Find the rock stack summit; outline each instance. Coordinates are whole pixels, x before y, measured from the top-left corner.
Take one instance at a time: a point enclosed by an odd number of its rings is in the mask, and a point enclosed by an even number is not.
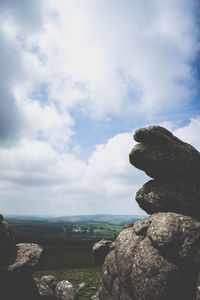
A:
[[[136,194],[136,200],[141,208],[151,215],[143,220],[128,224],[122,229],[115,242],[114,249],[109,252],[102,267],[100,287],[98,292],[94,299],[105,300],[192,300],[200,299],[198,283],[198,278],[200,258],[200,153],[190,145],[175,137],[171,132],[160,126],[151,126],[140,129],[135,132],[134,138],[137,143],[130,154],[130,163],[143,171],[153,179],[146,183]]]

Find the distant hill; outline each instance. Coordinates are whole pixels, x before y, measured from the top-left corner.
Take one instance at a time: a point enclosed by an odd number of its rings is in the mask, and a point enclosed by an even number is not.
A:
[[[75,240],[79,241],[83,240],[92,241],[98,241],[102,239],[106,239],[115,240],[121,229],[124,225],[131,222],[135,222],[145,217],[144,216],[138,215],[90,215],[68,216],[57,217],[37,216],[13,216],[5,216],[5,218],[9,223],[16,237],[18,242],[26,241],[30,241],[39,243],[42,242],[38,239],[44,239],[49,241],[53,239],[70,240]]]
[[[81,215],[77,216],[65,216],[57,218],[57,221],[68,222],[77,222],[75,223],[82,222],[90,223],[92,222],[116,224],[132,222],[141,219],[142,219],[146,216],[136,215]]]
[[[60,222],[85,223],[90,223],[94,222],[94,223],[98,222],[99,223],[120,224],[124,223],[124,224],[145,218],[145,215],[111,215],[102,214],[98,215],[85,215],[65,216],[58,217],[44,216],[29,216],[23,215],[25,216],[11,215],[6,215],[5,218],[7,219],[24,220],[37,221],[56,222]]]

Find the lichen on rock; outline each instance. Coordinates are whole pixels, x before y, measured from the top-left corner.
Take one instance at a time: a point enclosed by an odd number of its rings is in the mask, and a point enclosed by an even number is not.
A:
[[[154,179],[143,185],[136,195],[136,200],[143,209],[152,216],[124,226],[115,242],[114,250],[108,253],[102,266],[100,287],[96,296],[98,300],[178,300],[194,300],[200,299],[199,276],[200,258],[200,190],[199,186],[200,180],[200,154],[195,148],[179,139],[166,129],[159,126],[150,126],[136,131],[134,139],[138,142],[130,153],[130,162],[136,167],[144,171]]]

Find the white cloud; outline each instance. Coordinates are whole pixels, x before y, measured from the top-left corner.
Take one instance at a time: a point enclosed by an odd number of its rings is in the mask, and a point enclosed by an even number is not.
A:
[[[181,128],[174,130],[174,134],[181,139],[186,142],[191,144],[192,145],[199,151],[200,151],[200,141],[199,137],[200,127],[200,116],[195,117],[197,118],[192,118],[189,123],[189,124]]]
[[[116,1],[76,1],[53,0],[55,1],[23,1],[24,6],[19,6],[19,2],[1,1],[1,10],[0,19],[2,27],[1,38],[1,63],[3,72],[1,72],[1,103],[2,118],[1,126],[7,135],[13,137],[14,133],[19,135],[23,126],[24,119],[31,118],[30,114],[26,115],[30,110],[24,109],[33,93],[37,92],[41,89],[42,85],[46,85],[46,99],[34,99],[46,104],[40,103],[40,112],[45,105],[43,113],[45,117],[53,109],[55,115],[60,113],[61,119],[66,118],[70,119],[69,113],[70,109],[80,109],[89,116],[98,117],[117,115],[144,115],[149,118],[159,112],[189,102],[194,93],[196,84],[191,65],[199,48],[195,15],[195,1],[173,1],[169,0],[164,3],[157,1]],[[70,137],[73,120],[68,123],[62,121]],[[10,113],[6,108],[7,101],[11,109]]]
[[[65,110],[78,105],[88,114],[98,117],[110,114],[118,115],[132,113],[154,115],[160,111],[188,103],[194,94],[196,83],[191,65],[199,49],[197,26],[195,22],[195,2],[169,0],[164,3],[159,1],[117,1],[93,1],[89,0],[76,2],[60,0],[45,2],[42,31],[37,35],[23,35],[26,51],[31,51],[40,59],[45,79],[49,86],[49,97]]]
[[[90,213],[143,213],[133,200],[134,194],[147,179],[142,172],[131,167],[128,161],[128,154],[131,150],[133,141],[128,133],[117,134],[104,144],[97,145],[87,162],[77,159],[70,143],[74,133],[74,122],[71,111],[82,110],[88,117],[109,119],[113,116],[144,115],[148,118],[160,112],[189,103],[194,93],[196,83],[191,65],[199,49],[197,26],[195,22],[195,1],[178,0],[156,1],[128,1],[103,1],[89,0],[83,1],[59,0],[11,1],[0,1],[1,41],[0,45],[1,55],[0,88],[1,92],[0,105],[0,166],[1,207],[2,212],[11,213],[71,214]],[[187,126],[173,131],[180,137],[199,148],[198,131],[200,120],[196,118]],[[173,123],[166,122],[166,126],[177,127]]]
[[[63,151],[67,149],[71,140],[71,136],[74,134],[72,128],[74,124],[74,120],[71,117],[67,112],[58,112],[54,105],[46,105],[40,106],[39,102],[33,101],[26,101],[23,106],[23,112],[26,117],[26,121],[28,126],[29,127],[25,129],[28,131],[29,137],[32,132],[32,137],[36,139],[45,140],[53,146],[59,151]]]
[[[73,214],[103,213],[126,214],[145,214],[138,206],[134,198],[136,192],[149,178],[141,171],[131,166],[128,160],[128,155],[135,143],[130,133],[122,133],[111,138],[104,144],[97,145],[95,150],[89,158],[87,163],[77,159],[74,155],[67,153],[57,153],[48,142],[34,141],[31,139],[24,139],[14,146],[9,148],[0,148],[0,155],[3,159],[0,162],[1,204],[2,213],[66,215]],[[186,142],[190,142],[200,150],[199,137],[200,118],[198,117],[190,122],[187,126],[174,130],[173,133]]]
[[[159,1],[150,1],[147,5],[146,1],[124,1],[95,2],[87,1],[82,5],[78,5],[70,3],[69,9],[63,7],[62,0],[59,10],[60,24],[59,33],[63,33],[60,37],[66,50],[66,64],[65,69],[74,82],[82,82],[86,89],[82,96],[88,98],[86,106],[96,114],[114,113],[118,114],[131,112],[133,114],[139,110],[145,114],[157,113],[165,108],[174,107],[190,99],[193,92],[191,86],[195,84],[190,64],[197,52],[198,44],[195,30],[194,15],[190,5],[185,1],[168,1],[161,5]],[[70,43],[67,36],[71,36]],[[127,96],[130,91],[132,96]]]
[[[199,138],[200,126],[200,116],[198,116],[194,118],[191,118],[191,120],[189,120],[188,124],[182,127],[177,128],[177,127],[176,123],[166,121],[159,124],[158,125],[162,126],[173,132],[173,134],[185,142],[190,144],[194,147],[199,151],[200,151],[200,142]]]
[[[43,24],[43,11],[46,0],[41,1],[39,0],[21,0],[19,1],[17,0],[13,2],[12,0],[1,0],[0,4],[0,8],[1,10],[0,15],[1,19],[2,19],[8,23],[9,22],[15,29],[16,30],[20,31],[25,34],[33,33],[34,32],[41,29],[41,27]]]
[[[128,155],[133,145],[132,137],[127,133],[117,135],[111,139],[104,145],[98,145],[95,151],[92,155],[87,163],[79,160],[72,155],[68,154],[59,154],[44,142],[34,142],[30,140],[22,140],[20,143],[9,149],[0,149],[0,155],[4,158],[1,162],[0,168],[1,172],[1,209],[5,213],[53,214],[62,214],[113,213],[142,213],[138,206],[134,200],[134,194],[147,177],[140,171],[135,169],[129,164]]]

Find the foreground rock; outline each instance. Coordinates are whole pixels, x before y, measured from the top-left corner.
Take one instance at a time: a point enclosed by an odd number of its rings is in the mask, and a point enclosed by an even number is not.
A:
[[[159,126],[151,126],[137,130],[133,138],[138,142],[133,149],[130,154],[130,163],[136,167],[146,172],[146,174],[155,179],[164,179],[170,180],[175,179],[187,181],[194,181],[200,182],[200,154],[195,148],[188,144],[175,137],[171,132],[164,128]]]
[[[62,280],[64,281],[59,282],[56,287],[55,292],[57,298],[61,300],[76,300],[77,298],[75,290],[72,284],[66,280]]]
[[[110,251],[114,249],[114,243],[112,241],[103,239],[103,240],[100,241],[94,244],[93,249],[93,253],[94,259],[96,264],[102,265],[106,256]]]
[[[37,288],[39,296],[42,297],[52,297],[56,298],[55,295],[55,290],[57,283],[57,281],[55,277],[51,275],[44,275],[46,276],[42,276],[40,279],[34,278],[34,279],[36,283]]]
[[[131,152],[129,157],[132,164],[154,179],[146,183],[136,194],[136,199],[141,208],[153,215],[139,222],[127,224],[120,233],[116,241],[114,250],[108,253],[102,268],[100,288],[96,296],[98,300],[196,300],[200,298],[200,258],[200,153],[190,145],[176,138],[171,132],[160,126],[150,126],[136,131],[134,138],[138,143]]]
[[[120,299],[127,300],[135,299],[150,300],[168,300],[183,299],[181,300],[195,299],[197,275],[198,273],[198,267],[196,263],[196,258],[200,244],[200,223],[189,217],[173,213],[158,213],[146,219],[137,222],[122,230],[117,239],[115,245],[115,249],[108,254],[104,263],[101,274],[101,285],[97,297],[101,300],[110,300]]]
[[[58,283],[57,282],[54,276],[49,275],[43,276],[39,279],[37,278],[33,278],[32,274],[35,272],[39,264],[43,250],[39,245],[31,243],[21,243],[15,244],[14,241],[13,234],[8,223],[3,220],[3,216],[0,214],[0,299],[5,300],[12,300],[16,299],[25,300],[40,300],[44,299],[55,300],[77,300],[76,293],[71,283],[65,280]]]
[[[78,293],[83,290],[87,287],[87,284],[83,282],[81,283],[80,283],[76,289],[76,293]]]
[[[77,299],[77,295],[75,290],[72,284],[66,280],[60,281],[62,282],[57,282],[56,278],[54,276],[50,275],[44,275],[46,276],[42,276],[39,280],[38,278],[34,278],[36,284],[39,297],[38,300],[46,299],[53,300],[75,300]]]
[[[0,280],[1,284],[0,291],[1,295],[5,295],[4,296],[3,300],[24,299],[34,300],[38,299],[38,292],[37,287],[34,280],[32,276],[33,272],[35,271],[42,253],[42,248],[35,244],[26,243],[22,243],[11,247],[13,248],[9,251],[10,255],[4,259],[4,262],[0,266]]]
[[[42,252],[42,248],[37,244],[25,243],[15,244],[13,234],[8,223],[3,220],[3,216],[0,214],[0,284],[0,297],[2,300],[25,299],[34,300],[38,299],[38,293],[36,285],[32,275],[36,269],[39,263],[41,256]]]
[[[141,208],[145,210],[149,214],[160,212],[174,212],[192,216],[193,217],[199,219],[200,217],[200,187],[194,184],[187,184],[176,181],[174,182],[165,182],[157,180],[151,180],[142,186],[142,188],[137,192],[136,196],[136,200]]]
[[[33,273],[36,269],[39,263],[41,256],[43,250],[42,249],[39,245],[31,243],[19,243],[13,248],[12,253],[8,260],[4,260],[7,265],[8,266],[3,265],[3,267],[7,267],[7,269],[9,272],[13,271],[18,272],[27,271],[25,272]]]
[[[100,299],[96,296],[98,295],[93,295],[91,298],[91,300],[98,300]]]

